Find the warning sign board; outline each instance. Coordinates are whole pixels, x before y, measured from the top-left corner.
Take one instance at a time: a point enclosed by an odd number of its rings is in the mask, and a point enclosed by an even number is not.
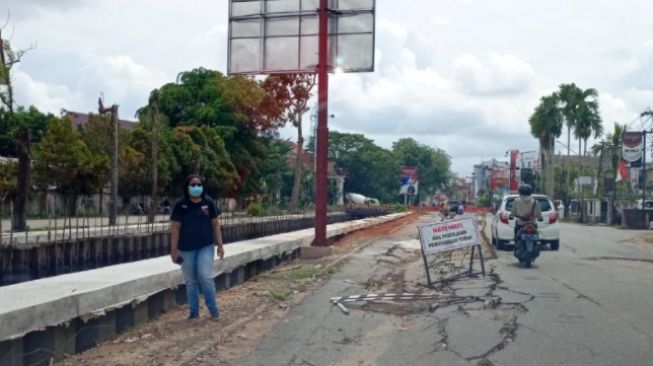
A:
[[[465,248],[480,244],[476,222],[474,217],[463,217],[463,218],[421,225],[418,227],[422,248],[425,255]]]
[[[478,249],[477,254],[480,260],[481,268],[480,274],[485,275],[485,271],[484,260],[475,217],[471,216],[461,218],[431,223],[417,226],[420,238],[428,287],[434,287],[439,283],[448,281],[463,277],[477,275],[473,271],[473,263],[475,256],[475,250]],[[463,273],[434,281],[431,275],[430,260],[426,257],[434,255],[437,257],[447,256],[445,252],[472,247],[471,250],[469,265],[469,270]]]

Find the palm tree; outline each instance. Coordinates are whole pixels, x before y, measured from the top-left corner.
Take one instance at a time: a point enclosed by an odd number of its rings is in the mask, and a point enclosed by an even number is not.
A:
[[[574,137],[579,140],[579,147],[578,156],[583,155],[582,142],[585,141],[585,154],[587,141],[593,134],[595,138],[600,136],[603,132],[601,119],[599,114],[598,93],[595,89],[591,88],[584,90],[572,83],[570,84],[563,84],[559,86],[560,102],[561,106],[567,128],[568,138],[567,148],[569,157],[570,153],[570,146],[571,130],[574,129]]]
[[[542,97],[532,116],[529,119],[532,135],[539,140],[542,166],[545,177],[545,183],[546,193],[552,198],[554,193],[553,176],[553,168],[552,163],[555,144],[555,139],[561,135],[564,121],[563,115],[561,111],[558,107],[560,101],[557,92],[550,95]]]
[[[606,153],[610,157],[613,176],[611,178],[613,182],[612,197],[610,204],[608,207],[608,224],[613,220],[609,219],[613,216],[614,202],[616,199],[616,180],[621,154],[621,141],[622,135],[626,128],[626,126],[615,122],[613,131],[607,134],[594,148],[595,154],[600,154],[600,162]],[[599,163],[599,171],[598,176],[601,182],[601,163]]]
[[[576,92],[580,89],[573,83],[569,84],[561,84],[559,87],[559,91],[558,95],[562,110],[563,115],[565,120],[565,124],[567,128],[567,156],[570,156],[571,136],[571,130],[576,128],[576,121],[574,112],[575,110],[575,100],[578,93]]]
[[[619,165],[621,154],[620,150],[621,146],[622,135],[626,129],[626,125],[615,122],[613,132],[608,134],[605,139],[610,142],[613,147],[611,157],[611,164],[614,175],[616,181],[616,176]]]
[[[582,100],[578,103],[577,126],[575,133],[574,132],[575,137],[579,139],[579,156],[581,153],[581,140],[584,144],[583,151],[583,155],[586,155],[587,151],[587,141],[592,135],[596,138],[600,137],[603,131],[603,128],[601,118],[599,114],[598,102],[595,100]]]

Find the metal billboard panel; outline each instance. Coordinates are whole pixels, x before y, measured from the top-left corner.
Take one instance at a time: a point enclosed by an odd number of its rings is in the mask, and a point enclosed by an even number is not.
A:
[[[315,72],[318,61],[318,12],[319,0],[230,0],[229,13],[228,74],[255,74]],[[338,68],[345,72],[366,72],[374,70],[375,23],[375,0],[330,0],[329,31],[329,70]]]

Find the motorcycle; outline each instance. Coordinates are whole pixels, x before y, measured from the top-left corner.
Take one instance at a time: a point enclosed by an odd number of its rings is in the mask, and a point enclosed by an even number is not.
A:
[[[514,254],[521,264],[528,268],[530,267],[532,262],[539,256],[540,252],[539,236],[536,225],[528,223],[524,225],[518,232],[516,237],[514,249]]]

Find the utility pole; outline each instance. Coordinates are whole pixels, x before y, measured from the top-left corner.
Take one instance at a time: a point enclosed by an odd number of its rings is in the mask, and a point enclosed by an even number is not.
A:
[[[653,131],[648,131],[647,132],[645,128],[642,132],[643,142],[642,173],[643,178],[642,179],[642,214],[644,222],[644,229],[648,228],[648,221],[646,218],[646,211],[645,213],[646,205],[646,185],[647,181],[646,158],[646,135],[649,133],[653,133]],[[640,117],[650,117],[653,121],[653,111],[649,108],[641,114]]]
[[[118,181],[118,146],[119,148],[118,139],[118,104],[113,104],[110,108],[105,108],[103,104],[102,98],[99,98],[98,103],[99,105],[98,110],[101,115],[106,114],[107,112],[111,114],[112,146],[112,156],[110,170],[111,170],[110,189],[109,216],[109,225],[117,225],[117,203]]]
[[[152,134],[151,140],[152,148],[151,156],[152,155],[152,183],[151,202],[148,220],[151,224],[155,222],[155,217],[158,205],[158,146],[159,108],[159,98],[158,91],[156,90],[152,92],[151,110],[152,122],[151,132]]]
[[[328,0],[320,0],[319,15],[318,70],[318,114],[317,143],[316,150],[317,154],[316,175],[316,191],[315,196],[316,200],[315,217],[315,238],[313,244],[315,246],[326,246],[327,204],[327,177],[328,129],[327,125],[328,119],[328,71],[329,67],[328,62],[328,27],[329,15]]]

